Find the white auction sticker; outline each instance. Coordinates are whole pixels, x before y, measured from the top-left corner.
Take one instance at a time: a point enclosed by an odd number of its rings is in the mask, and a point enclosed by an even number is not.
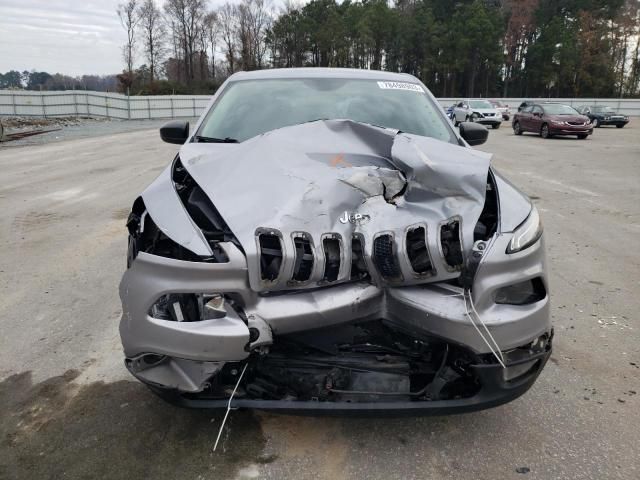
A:
[[[405,90],[416,91],[414,92],[424,93],[424,89],[419,85],[411,83],[402,82],[384,81],[377,81],[379,88],[384,89]]]

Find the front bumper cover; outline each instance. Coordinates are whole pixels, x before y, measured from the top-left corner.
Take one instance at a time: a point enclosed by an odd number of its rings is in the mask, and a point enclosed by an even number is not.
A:
[[[244,312],[265,322],[275,335],[311,330],[361,320],[383,318],[427,336],[435,336],[455,344],[465,346],[475,353],[489,353],[489,349],[468,319],[461,289],[446,283],[440,283],[384,289],[363,281],[316,289],[271,296],[260,295],[249,287],[245,258],[234,244],[223,243],[230,262],[215,264],[182,261],[141,253],[124,274],[120,287],[123,310],[120,332],[126,358],[132,358],[147,353],[198,361],[237,361],[248,357],[249,330],[245,322],[230,308],[225,318],[195,322],[176,322],[152,318],[149,314],[150,307],[163,295],[170,293],[196,293],[217,292],[239,296]],[[476,308],[501,349],[507,350],[527,343],[550,329],[549,297],[527,305],[496,304],[493,300],[499,288],[540,277],[546,285],[544,240],[516,254],[505,254],[511,235],[505,234],[497,237],[476,274],[473,290],[473,297]]]

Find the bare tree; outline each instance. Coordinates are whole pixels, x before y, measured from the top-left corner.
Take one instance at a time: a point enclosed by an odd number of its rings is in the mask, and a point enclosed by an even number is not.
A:
[[[187,84],[191,84],[194,79],[194,58],[198,41],[202,27],[202,22],[206,12],[205,9],[206,4],[205,0],[167,0],[164,7],[166,13],[172,26],[174,37],[180,45],[180,49],[182,54]]]
[[[217,13],[212,11],[205,15],[203,22],[203,38],[204,52],[210,47],[211,55],[211,77],[215,79],[215,53],[219,31],[219,25]]]
[[[123,55],[127,68],[127,72],[131,77],[132,73],[135,50],[135,35],[136,27],[139,21],[138,10],[138,0],[127,0],[127,1],[118,5],[117,9],[117,13],[123,26],[127,33],[127,42],[123,47]]]
[[[166,50],[164,39],[166,35],[166,31],[160,11],[156,6],[154,0],[145,0],[140,6],[138,11],[141,33],[146,59],[149,65],[150,80],[152,83],[157,76],[159,65]]]
[[[224,44],[225,54],[228,66],[228,73],[233,74],[235,70],[235,63],[236,47],[235,43],[237,24],[237,8],[228,2],[219,8],[218,12],[218,16],[220,24],[220,34],[223,44]]]
[[[266,6],[264,0],[244,0],[237,6],[237,29],[238,45],[240,49],[240,56],[243,68],[247,70],[252,70],[262,68],[264,56],[266,51],[266,44],[265,39],[266,33],[271,24],[272,17]]]

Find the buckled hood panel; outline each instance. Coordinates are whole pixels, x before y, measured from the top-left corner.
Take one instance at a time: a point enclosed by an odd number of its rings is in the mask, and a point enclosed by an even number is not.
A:
[[[378,284],[411,284],[439,281],[457,277],[460,269],[446,263],[440,240],[441,226],[457,221],[464,254],[472,249],[474,228],[483,209],[490,158],[489,154],[429,138],[380,128],[347,120],[328,120],[308,123],[271,131],[239,144],[185,144],[180,154],[183,165],[211,200],[241,244],[246,254],[251,288],[256,291],[270,291],[297,288],[310,288],[351,279],[353,238],[360,240],[370,276]],[[418,226],[423,226],[432,267],[429,272],[418,273],[413,269],[406,246],[407,233]],[[264,278],[260,265],[260,234],[276,236],[280,241],[282,262],[276,278]],[[297,267],[295,238],[307,238],[313,257],[312,273],[303,283],[292,280]],[[339,250],[339,263],[328,249],[326,238]],[[326,268],[329,262],[339,270],[328,280]],[[380,259],[381,254],[393,257]]]

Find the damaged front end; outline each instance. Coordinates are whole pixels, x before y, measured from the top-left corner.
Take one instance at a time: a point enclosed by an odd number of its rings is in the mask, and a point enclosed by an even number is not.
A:
[[[124,309],[120,329],[128,370],[170,401],[194,407],[226,407],[235,388],[231,406],[306,412],[442,413],[467,411],[502,404],[522,394],[532,385],[550,355],[552,335],[541,224],[529,201],[489,167],[490,155],[439,141],[346,120],[328,120],[281,128],[236,145],[185,144],[175,162],[136,200],[129,219],[129,267],[119,288]]]

